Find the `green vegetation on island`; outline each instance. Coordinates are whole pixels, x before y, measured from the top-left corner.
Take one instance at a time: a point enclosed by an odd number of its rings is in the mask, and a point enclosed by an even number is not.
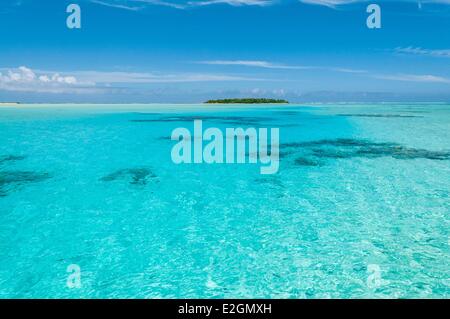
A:
[[[285,100],[281,99],[256,98],[234,98],[230,99],[225,99],[209,100],[204,103],[208,104],[288,104],[289,102]]]

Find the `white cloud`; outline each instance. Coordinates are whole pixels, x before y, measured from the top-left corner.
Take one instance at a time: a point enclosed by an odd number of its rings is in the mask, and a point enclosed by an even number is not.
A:
[[[331,8],[335,8],[339,6],[355,3],[359,3],[370,2],[369,0],[298,0],[302,3],[309,4],[326,6]],[[450,0],[396,0],[399,2],[411,2],[418,3],[419,7],[423,4],[427,3],[446,4],[450,4]],[[382,0],[379,2],[389,2],[386,0]]]
[[[99,84],[104,83],[112,84],[115,83],[127,83],[131,84],[148,83],[172,83],[195,82],[222,81],[263,81],[264,79],[228,75],[216,74],[189,73],[171,74],[137,72],[111,72],[89,71],[78,71],[72,73],[79,78],[88,81],[92,81]]]
[[[367,73],[367,71],[365,70],[357,69],[353,69],[337,67],[333,67],[328,69],[336,72],[347,73],[358,74]]]
[[[95,85],[90,82],[79,82],[75,76],[65,76],[58,73],[54,73],[35,71],[25,66],[21,66],[18,68],[0,69],[0,90],[17,91],[51,92],[69,90],[76,88]]]
[[[419,47],[413,47],[409,46],[411,47],[398,47],[394,49],[395,54],[396,53],[402,54],[419,55],[426,56],[441,57],[445,57],[450,58],[450,49],[434,50],[421,48]]]
[[[128,10],[131,11],[137,11],[141,9],[143,7],[131,6],[119,3],[112,2],[108,2],[97,0],[90,0],[90,2],[97,4],[115,8]]]
[[[396,75],[378,75],[373,77],[375,78],[385,80],[397,81],[412,82],[437,83],[441,83],[450,84],[450,79],[438,76],[432,75],[422,75],[402,74],[398,74]]]
[[[366,70],[362,70],[346,68],[336,67],[311,66],[289,65],[265,61],[251,60],[213,60],[209,61],[201,61],[196,63],[211,65],[238,66],[256,67],[269,69],[300,70],[325,70],[344,73],[356,73],[354,74],[362,73],[366,73]]]
[[[150,5],[154,5],[170,7],[177,9],[184,9],[214,5],[224,4],[236,7],[247,6],[255,6],[262,7],[274,5],[283,1],[281,0],[175,0],[97,0],[87,0],[93,3],[110,7],[133,11],[137,11],[145,8]],[[357,3],[371,2],[368,0],[297,0],[298,2],[306,4],[326,6],[330,8],[336,8],[340,6]],[[396,0],[400,2],[416,2],[420,7],[424,4],[430,3],[441,4],[450,4],[450,0]],[[388,0],[380,0],[380,2],[386,1]]]
[[[151,73],[129,72],[111,72],[89,71],[57,72],[51,71],[33,70],[24,66],[18,68],[0,69],[0,90],[13,91],[21,91],[47,93],[84,93],[104,91],[115,89],[110,85],[117,84],[131,85],[136,84],[167,83],[211,82],[242,81],[265,81],[265,79],[219,74],[188,73],[172,74]]]
[[[300,0],[300,2],[307,4],[309,4],[320,5],[334,8],[335,7],[339,5],[350,4],[350,3],[361,2],[360,0]]]
[[[268,6],[273,4],[276,0],[200,0],[196,1],[192,0],[191,1],[185,0],[181,1],[161,0],[90,0],[90,2],[106,6],[122,9],[135,11],[143,9],[147,5],[154,5],[165,6],[174,8],[179,9],[185,9],[193,7],[197,7],[221,4],[225,4],[236,7],[241,6]]]
[[[200,6],[218,4],[227,4],[233,6],[267,6],[271,5],[275,2],[271,0],[206,0],[202,1],[189,1],[188,4],[190,6]]]
[[[275,69],[312,69],[316,67],[304,66],[296,66],[280,64],[270,62],[266,61],[241,60],[240,60],[215,60],[211,61],[203,61],[197,62],[201,64],[215,65],[244,66],[264,68]]]

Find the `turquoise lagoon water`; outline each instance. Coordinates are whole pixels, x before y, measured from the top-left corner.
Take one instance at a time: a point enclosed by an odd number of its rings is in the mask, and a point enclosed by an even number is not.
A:
[[[450,104],[380,104],[376,105],[355,105],[234,107],[146,105],[84,106],[27,106],[0,109],[0,298],[356,298],[421,298],[450,296],[449,240],[450,180]],[[168,138],[175,127],[193,127],[192,119],[201,117],[206,127],[279,127],[281,139],[281,167],[277,175],[259,175],[259,165],[174,165],[169,157],[173,143]],[[67,267],[72,264],[80,265],[81,289],[67,288]]]

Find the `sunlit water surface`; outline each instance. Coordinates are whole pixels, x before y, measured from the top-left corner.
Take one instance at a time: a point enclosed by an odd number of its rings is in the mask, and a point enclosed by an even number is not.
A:
[[[239,107],[235,108],[200,106],[150,106],[128,105],[104,106],[22,106],[0,109],[0,297],[8,298],[315,298],[393,297],[397,298],[450,297],[449,219],[450,207],[450,104],[381,104],[376,105],[356,105]],[[258,165],[175,165],[171,159],[171,131],[177,127],[193,128],[193,118],[202,118],[205,127],[279,127],[281,136],[281,161],[279,174],[261,176]],[[72,264],[80,265],[82,287],[73,289],[67,287],[67,267]]]

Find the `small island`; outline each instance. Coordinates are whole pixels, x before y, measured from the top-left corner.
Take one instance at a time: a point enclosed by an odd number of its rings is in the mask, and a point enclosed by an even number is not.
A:
[[[279,99],[257,98],[234,98],[230,99],[225,99],[209,100],[204,103],[208,104],[288,104],[289,102],[285,100]]]

